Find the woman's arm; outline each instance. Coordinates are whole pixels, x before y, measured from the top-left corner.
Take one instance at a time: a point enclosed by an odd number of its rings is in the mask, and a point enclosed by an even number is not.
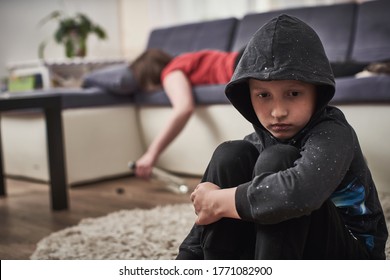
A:
[[[136,161],[136,175],[147,179],[150,175],[153,167],[155,163],[160,155],[182,130],[191,116],[195,107],[192,92],[191,84],[185,74],[179,69],[168,74],[163,81],[163,87],[172,105],[172,112],[167,122],[148,148],[144,155]]]

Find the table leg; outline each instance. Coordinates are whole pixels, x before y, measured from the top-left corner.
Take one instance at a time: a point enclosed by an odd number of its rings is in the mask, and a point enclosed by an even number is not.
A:
[[[66,170],[64,152],[63,130],[61,110],[60,108],[46,108],[45,113],[47,137],[50,181],[50,185],[51,205],[53,210],[61,210],[68,209],[68,194],[66,174]]]
[[[3,154],[1,134],[1,128],[0,131],[0,196],[6,196],[6,180],[4,175],[3,162]]]

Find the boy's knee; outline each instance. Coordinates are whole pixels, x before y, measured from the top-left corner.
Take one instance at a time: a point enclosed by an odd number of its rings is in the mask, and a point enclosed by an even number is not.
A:
[[[295,161],[301,156],[299,150],[293,146],[284,144],[278,144],[280,145],[275,145],[268,148],[264,150],[260,155],[256,164],[255,171],[256,175],[265,172],[276,172],[287,169],[293,166]]]
[[[259,153],[256,147],[247,141],[239,140],[235,141],[230,141],[223,143],[217,147],[212,157],[205,173],[201,181],[206,181],[215,183],[221,188],[226,188],[239,185],[240,184],[251,180],[253,172]]]
[[[217,161],[219,165],[227,165],[226,167],[230,166],[231,164],[235,165],[235,163],[241,164],[241,163],[246,161],[253,162],[253,167],[258,157],[259,153],[257,149],[254,145],[247,141],[243,140],[236,140],[234,141],[228,141],[221,144],[217,147],[212,157],[212,161]]]

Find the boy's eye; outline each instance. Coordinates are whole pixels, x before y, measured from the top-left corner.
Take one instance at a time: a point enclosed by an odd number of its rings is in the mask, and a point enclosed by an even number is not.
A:
[[[261,98],[265,98],[271,95],[268,93],[260,93],[256,95]]]
[[[291,93],[290,91],[288,95],[294,97],[296,97],[300,95],[300,92],[296,91],[291,91]]]

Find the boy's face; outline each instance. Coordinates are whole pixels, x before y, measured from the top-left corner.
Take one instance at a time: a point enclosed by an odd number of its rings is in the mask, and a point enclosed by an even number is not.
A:
[[[314,85],[294,80],[272,81],[262,81],[254,79],[249,79],[249,85],[252,105],[258,119],[263,126],[267,130],[275,137],[282,140],[289,139],[298,133],[309,121],[315,110],[316,104],[316,88]]]

